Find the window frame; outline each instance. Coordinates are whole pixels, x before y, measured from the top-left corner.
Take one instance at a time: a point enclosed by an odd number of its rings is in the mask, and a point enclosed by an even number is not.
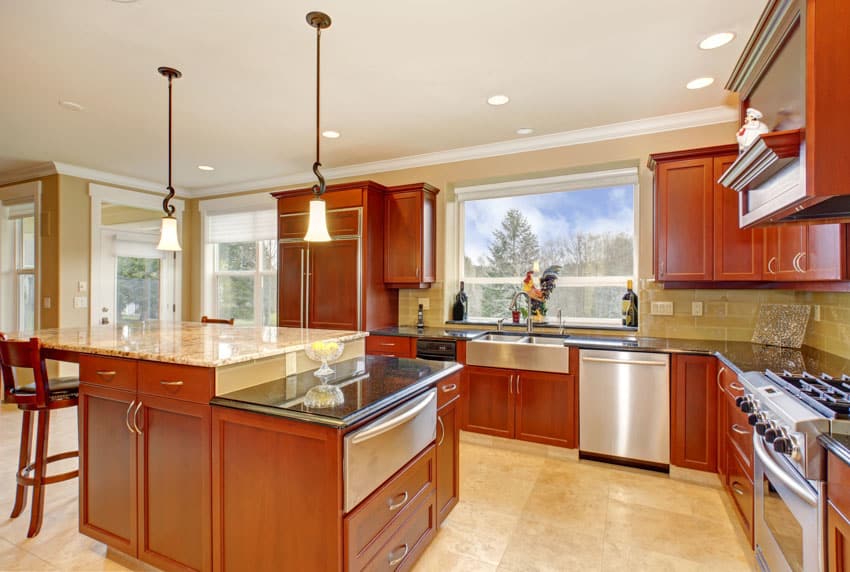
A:
[[[25,319],[23,315],[25,308],[22,290],[20,286],[22,276],[33,276],[33,328],[36,328],[37,300],[37,293],[35,289],[36,261],[37,252],[36,219],[35,214],[18,216],[10,219],[13,229],[14,286],[15,306],[15,322],[17,331],[25,331]],[[33,267],[23,266],[24,254],[23,221],[27,218],[33,218]]]
[[[466,277],[464,261],[465,233],[465,203],[469,201],[586,190],[624,186],[632,186],[633,224],[633,270],[630,276],[559,277],[557,288],[575,288],[591,286],[621,286],[624,291],[627,279],[638,284],[640,243],[639,212],[640,196],[639,173],[637,166],[627,168],[572,174],[550,177],[516,180],[498,183],[456,187],[454,191],[456,203],[456,217],[457,225],[455,259],[458,280],[469,284],[507,284],[518,285],[524,277]],[[620,318],[593,318],[564,316],[564,324],[579,326],[599,326],[608,327],[622,324]],[[550,314],[545,317],[544,323],[557,324],[557,317]],[[479,317],[474,319],[495,321],[496,317]]]
[[[233,316],[224,316],[219,309],[219,299],[218,294],[219,280],[223,277],[250,277],[254,278],[253,291],[254,317],[254,325],[262,327],[269,326],[277,327],[277,324],[263,324],[263,296],[262,281],[263,277],[271,277],[278,278],[277,261],[273,270],[262,270],[262,263],[263,258],[262,249],[262,243],[268,241],[278,247],[277,238],[254,241],[256,245],[255,258],[255,268],[251,270],[218,270],[218,249],[221,244],[242,244],[240,243],[208,243],[212,248],[212,258],[210,275],[212,279],[212,314],[217,317],[228,318]],[[274,258],[277,259],[278,254],[276,249]]]

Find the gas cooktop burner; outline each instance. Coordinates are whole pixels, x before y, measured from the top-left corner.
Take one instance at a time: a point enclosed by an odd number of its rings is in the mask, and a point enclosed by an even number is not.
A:
[[[775,383],[799,398],[807,405],[819,413],[831,419],[850,420],[850,376],[843,375],[839,380],[823,373],[819,378],[804,372],[802,375],[794,375],[786,371],[779,375],[767,369],[766,375]]]

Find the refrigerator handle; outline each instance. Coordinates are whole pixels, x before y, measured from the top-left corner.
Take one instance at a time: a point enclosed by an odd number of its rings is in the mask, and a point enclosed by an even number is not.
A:
[[[300,304],[299,327],[304,327],[305,310],[304,299],[305,268],[305,249],[301,247],[300,252]]]
[[[304,327],[309,329],[310,296],[310,288],[311,280],[310,263],[311,253],[308,245],[306,255],[306,270],[304,286],[306,301]]]

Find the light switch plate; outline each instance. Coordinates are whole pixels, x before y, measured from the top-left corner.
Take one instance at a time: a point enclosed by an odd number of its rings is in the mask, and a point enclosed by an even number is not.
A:
[[[814,305],[812,309],[812,319],[817,322],[821,321],[821,309],[820,305]]]
[[[75,309],[82,309],[88,307],[88,301],[87,297],[83,296],[74,297],[73,304]]]
[[[704,309],[703,302],[699,301],[693,301],[692,304],[692,316],[703,316]]]
[[[667,302],[662,301],[658,302],[651,302],[651,314],[653,315],[672,316],[674,312],[673,311],[673,302]]]
[[[51,297],[47,296],[43,298],[43,308],[46,309],[50,309],[52,305],[52,302]]]
[[[429,298],[418,298],[417,301],[418,304],[422,305],[423,309],[424,310],[428,310],[430,307],[430,302]]]
[[[87,290],[87,282],[85,281],[78,281],[78,285],[77,289],[79,293],[85,293]]]

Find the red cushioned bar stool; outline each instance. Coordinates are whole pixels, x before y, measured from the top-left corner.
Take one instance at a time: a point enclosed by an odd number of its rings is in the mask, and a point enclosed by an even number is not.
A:
[[[19,516],[27,505],[27,487],[32,487],[33,494],[30,523],[27,536],[34,537],[39,533],[42,524],[44,501],[44,486],[76,478],[80,471],[76,470],[50,476],[46,475],[48,463],[80,456],[78,450],[47,456],[50,412],[56,409],[78,406],[79,378],[66,378],[48,379],[41,343],[37,337],[26,340],[9,340],[0,332],[0,370],[3,380],[4,402],[16,404],[23,413],[15,503],[11,515],[12,519]],[[14,368],[31,370],[34,383],[15,388]],[[32,459],[32,434],[34,413],[38,413],[35,446],[35,458]]]

